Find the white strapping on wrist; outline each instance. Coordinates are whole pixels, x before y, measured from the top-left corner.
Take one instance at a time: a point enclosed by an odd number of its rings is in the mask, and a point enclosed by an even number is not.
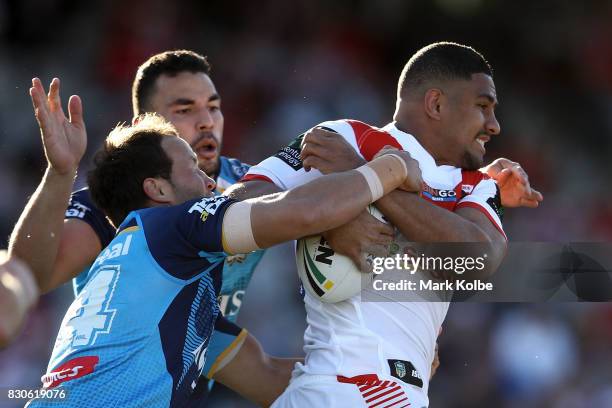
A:
[[[375,202],[383,196],[384,192],[382,184],[380,179],[376,172],[370,166],[364,165],[356,169],[359,172],[363,175],[367,183],[371,193],[372,198],[370,202]]]
[[[227,253],[234,254],[238,254],[247,253],[259,249],[254,237],[251,224],[251,210],[252,204],[247,202],[239,202],[230,206],[226,211],[223,221],[223,246]]]

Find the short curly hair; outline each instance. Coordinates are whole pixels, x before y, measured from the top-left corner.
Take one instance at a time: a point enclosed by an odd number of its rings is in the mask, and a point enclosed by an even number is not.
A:
[[[178,137],[178,133],[174,126],[156,114],[147,113],[138,117],[135,124],[130,126],[119,124],[110,132],[102,147],[94,156],[94,168],[89,171],[87,179],[92,199],[97,206],[102,209],[114,225],[118,227],[125,217],[132,211],[146,207],[147,197],[143,189],[143,183],[146,178],[159,177],[170,180],[172,168],[172,161],[163,148],[161,142],[164,137]]]

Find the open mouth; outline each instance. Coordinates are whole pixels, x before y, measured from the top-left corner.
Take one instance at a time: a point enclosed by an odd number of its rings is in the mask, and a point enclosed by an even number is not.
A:
[[[484,154],[486,151],[485,144],[490,140],[490,136],[486,135],[482,135],[478,137],[477,137],[476,141],[480,146]]]
[[[213,136],[209,136],[203,138],[199,141],[193,147],[193,149],[198,156],[199,157],[205,159],[214,159],[217,155],[217,151],[218,145],[215,138]]]

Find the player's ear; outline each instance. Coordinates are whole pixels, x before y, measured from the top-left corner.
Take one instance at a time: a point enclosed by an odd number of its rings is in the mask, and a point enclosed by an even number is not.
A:
[[[166,180],[160,177],[156,178],[149,177],[144,180],[142,185],[145,195],[152,201],[158,203],[171,203],[174,196],[174,192],[170,183]]]
[[[441,116],[441,104],[443,103],[444,95],[440,89],[435,88],[431,88],[426,91],[423,102],[424,104],[424,109],[427,116],[434,120],[440,120]]]

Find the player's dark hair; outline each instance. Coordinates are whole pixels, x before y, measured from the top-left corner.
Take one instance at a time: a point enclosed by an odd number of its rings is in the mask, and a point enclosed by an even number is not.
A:
[[[88,174],[88,184],[93,201],[108,217],[117,228],[130,211],[145,208],[148,198],[143,189],[143,183],[146,178],[159,177],[170,180],[172,167],[172,161],[165,152],[161,144],[163,137],[178,137],[178,133],[174,127],[159,116],[152,114],[147,114],[137,118],[138,122],[132,126],[118,125],[107,137],[103,146],[94,156],[94,167]]]
[[[156,80],[163,75],[173,77],[183,72],[210,74],[210,65],[206,57],[192,51],[186,50],[175,50],[168,51],[152,56],[139,67],[132,86],[132,95],[133,113],[135,116],[151,111],[150,101],[154,88]]]
[[[398,84],[398,97],[403,97],[425,84],[436,81],[461,79],[470,80],[473,74],[483,73],[492,77],[492,69],[481,53],[468,46],[450,42],[438,42],[427,46],[416,52],[405,65],[400,76]]]

